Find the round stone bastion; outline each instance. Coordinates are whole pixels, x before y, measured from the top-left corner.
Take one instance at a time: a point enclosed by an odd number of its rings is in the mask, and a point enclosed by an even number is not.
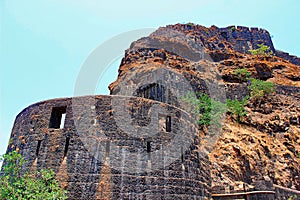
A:
[[[26,160],[23,171],[33,171],[45,168],[53,170],[60,185],[68,191],[68,199],[186,199],[209,199],[211,182],[209,158],[200,149],[201,138],[198,132],[198,126],[194,119],[185,111],[165,103],[139,97],[111,95],[95,95],[70,98],[63,98],[44,101],[34,104],[24,109],[16,118],[7,152],[17,150]]]

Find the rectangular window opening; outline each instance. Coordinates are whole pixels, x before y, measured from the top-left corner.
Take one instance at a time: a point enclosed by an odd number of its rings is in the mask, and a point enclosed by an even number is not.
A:
[[[151,142],[149,140],[147,143],[147,152],[150,153],[151,151]]]
[[[42,140],[38,140],[36,151],[36,157],[38,157],[41,145]]]
[[[66,115],[66,106],[62,106],[64,107],[54,107],[52,108],[51,117],[50,119],[49,128],[61,129],[64,128],[65,121]]]
[[[68,152],[69,147],[70,139],[69,137],[66,137],[66,140],[64,152],[64,157],[66,157]]]
[[[167,116],[166,119],[166,132],[171,132],[171,116]]]

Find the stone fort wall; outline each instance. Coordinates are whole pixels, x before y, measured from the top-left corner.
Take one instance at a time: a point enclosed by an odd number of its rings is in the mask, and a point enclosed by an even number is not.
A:
[[[31,105],[22,111],[16,118],[12,132],[8,151],[18,149],[27,162],[23,170],[34,170],[44,168],[53,168],[61,185],[68,190],[69,199],[208,199],[210,195],[210,186],[211,182],[209,164],[207,155],[203,155],[198,148],[201,139],[197,133],[197,127],[190,116],[185,112],[173,106],[163,103],[143,98],[119,96],[87,96],[81,97],[48,100]],[[123,126],[127,120],[129,126]],[[65,116],[64,125],[61,119]],[[189,141],[183,145],[182,141]],[[120,123],[123,119],[124,124]]]
[[[233,44],[233,49],[241,53],[248,53],[249,49],[256,49],[258,44],[264,44],[270,47],[270,50],[277,56],[297,65],[300,65],[300,58],[298,57],[282,51],[276,50],[273,44],[270,34],[267,30],[259,28],[250,28],[242,26],[228,26],[230,27],[222,28],[218,28],[218,32],[222,34],[225,37],[227,41]]]
[[[221,50],[226,49],[224,45],[219,43],[209,42],[204,38],[212,38],[219,34],[223,37],[224,40],[230,44],[229,48],[242,53],[249,53],[249,49],[256,49],[258,44],[264,44],[270,47],[270,50],[277,56],[297,65],[300,65],[300,58],[294,55],[290,55],[290,54],[276,49],[273,44],[270,33],[266,30],[261,28],[253,27],[249,28],[244,26],[229,26],[224,28],[220,28],[216,26],[213,26],[208,29],[200,25],[177,24],[175,25],[168,25],[167,28],[171,28],[180,31],[188,31],[193,30],[199,35],[201,40],[205,46],[211,50],[217,50],[217,49]]]

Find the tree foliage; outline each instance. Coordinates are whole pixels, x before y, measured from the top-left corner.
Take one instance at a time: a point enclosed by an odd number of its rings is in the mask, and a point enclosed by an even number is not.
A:
[[[291,196],[287,199],[290,200],[296,200],[297,199],[297,195],[292,195],[294,196]]]
[[[232,32],[235,32],[236,31],[236,27],[234,26],[233,26],[230,28]]]
[[[194,26],[194,23],[190,22],[186,24],[188,25],[187,26],[191,27]]]
[[[185,104],[185,110],[192,114],[197,119],[200,126],[207,126],[214,125],[221,126],[220,119],[223,114],[227,112],[239,123],[241,122],[241,118],[247,114],[245,107],[248,102],[249,96],[247,96],[243,99],[241,101],[237,100],[231,100],[227,99],[225,104],[219,101],[217,101],[211,98],[206,94],[198,94],[198,98],[190,93],[189,93],[183,98],[181,98]]]
[[[239,69],[241,68],[234,70],[233,75],[235,75],[237,79],[242,80],[240,81],[245,81],[249,79],[252,74],[253,73],[249,72],[246,68]]]
[[[204,126],[215,125],[221,126],[220,120],[220,118],[226,111],[226,105],[223,103],[215,100],[211,98],[206,94],[198,94],[198,98],[194,96],[189,93],[183,98],[182,99],[184,102],[188,104],[191,108],[189,111],[192,115],[198,119],[198,124],[201,126],[206,125]]]
[[[2,170],[2,174],[0,177],[0,200],[21,200],[25,199],[36,200],[62,200],[67,199],[66,193],[67,192],[60,188],[58,182],[55,180],[53,171],[44,169],[33,174],[28,172],[24,174],[21,173],[22,168],[25,161],[23,157],[15,151],[13,151],[1,157],[1,160],[5,160]]]
[[[247,113],[245,109],[245,107],[249,98],[247,95],[246,97],[241,100],[242,101],[237,100],[233,100],[227,99],[226,102],[228,110],[228,111],[234,119],[235,118],[238,123],[242,122],[241,121],[241,117],[245,116]]]
[[[192,114],[198,121],[198,124],[201,126],[206,125],[204,126],[215,125],[220,125],[220,118],[225,112],[229,112],[231,116],[239,123],[240,123],[243,116],[246,116],[247,113],[244,107],[248,104],[249,96],[247,96],[240,101],[238,100],[232,100],[226,99],[226,105],[223,103],[215,100],[211,98],[206,94],[198,94],[198,99],[195,94],[189,93],[184,97],[180,99],[185,103],[185,110]],[[250,98],[256,100],[261,100],[265,96],[274,92],[275,88],[274,83],[261,80],[250,78],[249,80],[250,85],[247,87],[250,91]],[[241,70],[236,74],[240,74],[246,78],[251,75],[247,70]]]
[[[266,95],[274,92],[275,91],[275,87],[273,83],[257,79],[252,78],[251,80],[250,78],[250,83],[249,87],[250,93],[251,98],[258,99],[260,99]]]
[[[271,51],[269,46],[263,44],[259,44],[257,45],[258,47],[257,49],[249,50],[249,51],[252,55],[261,56],[269,56],[273,54],[273,52]]]

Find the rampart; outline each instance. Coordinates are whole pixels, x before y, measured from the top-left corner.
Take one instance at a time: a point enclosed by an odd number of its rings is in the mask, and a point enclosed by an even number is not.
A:
[[[24,170],[34,170],[44,168],[53,168],[61,185],[69,191],[69,199],[208,199],[210,195],[210,175],[209,164],[207,156],[203,156],[198,148],[200,138],[197,134],[197,128],[187,113],[175,107],[159,102],[142,98],[118,96],[88,96],[82,97],[49,100],[34,104],[23,110],[16,118],[12,132],[8,152],[17,148],[27,161]],[[150,138],[148,131],[155,131]],[[123,126],[127,121],[129,125]]]

